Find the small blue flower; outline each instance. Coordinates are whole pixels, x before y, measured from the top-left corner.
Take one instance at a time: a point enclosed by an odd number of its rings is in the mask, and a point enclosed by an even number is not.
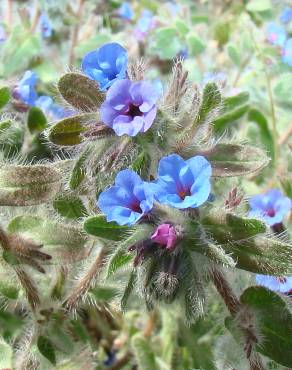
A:
[[[283,62],[287,64],[291,67],[292,67],[292,38],[289,38],[286,43],[283,49],[282,54],[282,58]]]
[[[97,202],[98,206],[106,216],[108,222],[113,221],[117,222],[120,225],[126,225],[130,226],[134,224],[138,221],[145,215],[150,212],[153,206],[153,196],[147,183],[142,181],[140,177],[133,171],[127,169],[119,172],[115,180],[115,185],[104,191],[100,195]]]
[[[267,38],[270,43],[274,45],[283,46],[284,46],[286,39],[286,33],[285,28],[275,23],[271,23],[268,25],[267,32]]]
[[[100,48],[91,52],[87,53],[83,59],[82,64],[82,69],[85,74],[92,79],[98,82],[101,90],[105,90],[111,86],[116,80],[120,79],[124,79],[126,76],[127,65],[128,59],[126,50],[122,46],[117,43],[109,43],[104,45]]]
[[[208,200],[211,189],[210,178],[212,170],[209,162],[202,156],[196,156],[189,159],[185,160],[176,154],[171,154],[161,159],[158,168],[158,178],[156,182],[150,185],[155,197],[158,201],[179,209],[194,208],[198,207]]]
[[[287,293],[291,292],[292,290],[292,276],[288,277],[280,277],[265,275],[256,275],[256,281],[258,285],[261,285],[267,288],[276,292]]]
[[[255,195],[250,199],[249,204],[251,209],[249,213],[249,217],[253,217],[261,219],[271,226],[282,222],[284,218],[289,212],[291,208],[292,204],[291,200],[287,197],[282,194],[278,189],[272,189],[264,194]]]
[[[152,125],[156,116],[157,111],[156,102],[158,98],[158,94],[152,84],[146,81],[133,82],[127,79],[123,79],[115,82],[107,92],[106,99],[101,106],[100,110],[102,122],[113,129],[118,136],[124,135],[135,136],[140,132],[146,132]]]
[[[51,37],[52,33],[52,27],[51,22],[47,14],[43,12],[40,17],[39,24],[40,30],[43,38],[46,38]]]
[[[132,5],[127,2],[124,2],[118,10],[118,13],[120,17],[126,20],[132,20],[134,17],[134,12],[131,6]]]
[[[26,71],[23,77],[19,82],[17,87],[14,90],[14,96],[18,99],[22,101],[24,103],[30,106],[34,106],[36,100],[38,96],[36,90],[35,92],[35,87],[37,80],[37,76],[34,72],[28,71]]]
[[[289,23],[292,19],[292,8],[288,7],[286,7],[283,11],[280,16],[280,21],[285,24]]]
[[[53,102],[53,99],[49,96],[40,96],[35,102],[35,106],[39,107],[42,111],[47,114],[49,118],[53,120],[60,119],[76,114],[73,109],[71,109],[65,108]]]

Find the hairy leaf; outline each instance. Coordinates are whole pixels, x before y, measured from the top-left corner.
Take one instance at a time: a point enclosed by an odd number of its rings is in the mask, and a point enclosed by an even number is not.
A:
[[[74,167],[73,167],[69,182],[69,186],[71,190],[74,190],[78,188],[84,179],[85,178],[86,170],[86,163],[89,156],[92,151],[93,148],[91,146],[87,146],[80,156],[76,161]]]
[[[5,166],[0,169],[0,205],[5,206],[24,206],[41,204],[52,199],[60,188],[60,172],[50,166],[40,165],[36,165],[34,166]]]
[[[126,308],[128,300],[135,286],[135,285],[137,278],[137,274],[135,270],[133,269],[130,274],[129,279],[124,290],[123,295],[121,301],[121,309],[124,311]]]
[[[82,114],[84,115],[79,115],[66,118],[56,123],[51,127],[49,131],[48,138],[51,142],[57,145],[66,146],[72,146],[80,144],[83,140],[82,134],[87,131],[86,123],[87,125],[91,119],[92,121],[92,115],[88,114]]]
[[[192,151],[192,155],[203,155],[211,162],[212,170],[212,175],[215,177],[229,177],[247,175],[251,173],[257,172],[267,165],[269,163],[269,159],[261,149],[247,145],[225,144],[218,144],[212,148],[205,150],[198,150]]]
[[[290,368],[292,365],[292,354],[291,350],[292,346],[292,314],[285,301],[280,295],[264,287],[257,286],[253,286],[246,289],[243,293],[240,298],[241,303],[248,306],[254,314],[256,328],[260,335],[260,339],[258,345],[256,345],[256,350],[280,364]],[[235,339],[239,339],[237,334],[239,330],[236,327],[236,322],[232,317],[228,317],[225,322],[227,327],[235,337]]]
[[[53,205],[54,209],[62,216],[71,219],[77,219],[83,217],[87,215],[87,211],[81,199],[75,196],[69,195],[62,195],[64,196],[59,196],[54,200]]]
[[[212,82],[208,82],[204,88],[203,93],[202,102],[200,106],[198,114],[195,121],[195,126],[197,126],[205,122],[206,118],[216,109],[221,105],[221,94],[219,89],[216,83]]]
[[[63,98],[76,109],[86,112],[97,111],[101,104],[104,99],[104,95],[99,89],[99,87],[96,81],[94,81],[83,75],[78,73],[67,73],[61,77],[58,83],[58,88]]]
[[[26,215],[18,216],[11,220],[8,226],[8,231],[12,233],[20,233],[24,236],[46,246],[46,250],[50,250],[50,254],[56,250],[68,257],[68,251],[78,253],[84,246],[87,240],[86,236],[82,232],[79,227],[71,225],[64,224],[46,219],[43,219],[38,216]]]

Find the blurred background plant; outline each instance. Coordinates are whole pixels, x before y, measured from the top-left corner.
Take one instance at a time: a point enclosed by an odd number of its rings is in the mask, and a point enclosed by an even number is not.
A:
[[[0,262],[0,369],[168,369],[283,369],[292,367],[292,316],[291,312],[292,266],[290,199],[292,198],[291,151],[292,145],[291,102],[292,78],[292,3],[288,1],[257,0],[179,1],[142,0],[138,1],[56,0],[1,0],[0,7],[0,242],[2,248]],[[247,255],[230,247],[223,251],[210,249],[211,261],[222,265],[233,294],[240,299],[241,310],[232,310],[224,298],[216,273],[211,275],[204,271],[197,279],[204,296],[201,301],[189,304],[197,308],[188,312],[187,303],[147,302],[139,288],[133,289],[136,279],[132,252],[122,252],[132,246],[139,253],[138,242],[154,230],[148,228],[131,230],[110,226],[97,214],[96,199],[103,190],[112,185],[118,171],[129,167],[138,172],[144,180],[151,180],[159,158],[170,153],[168,146],[187,158],[202,152],[213,163],[223,161],[222,167],[237,164],[241,169],[240,177],[233,177],[234,173],[213,178],[212,193],[207,205],[223,212],[206,216],[209,232],[217,244],[222,214],[233,214],[245,221],[249,211],[264,214],[268,238],[252,245]],[[188,136],[180,137],[175,129],[169,136],[163,130],[151,131],[130,141],[126,135],[120,140],[105,128],[96,129],[97,117],[91,112],[99,107],[106,94],[95,89],[94,81],[81,76],[82,59],[88,53],[114,41],[127,50],[129,79],[138,81],[144,78],[151,82],[159,98],[157,121],[184,128],[188,123],[179,102],[192,105],[192,119],[211,131],[204,149],[205,131],[199,133],[189,147]],[[226,245],[249,224],[244,221],[238,229],[230,222],[225,232]],[[182,222],[180,214],[158,209],[155,217],[167,221]],[[233,144],[240,153],[233,156],[235,149],[226,155],[218,149],[213,156],[206,149],[227,144]],[[253,222],[247,234],[250,241],[264,227]],[[250,307],[261,319],[254,322],[242,307]],[[205,256],[196,253],[197,265],[206,266]],[[148,267],[147,263],[140,266],[140,282]],[[260,351],[262,360],[250,361],[251,353],[256,357]],[[244,325],[244,336],[235,325],[239,322]],[[193,101],[186,92],[198,92]],[[256,149],[242,149],[246,142]],[[217,225],[213,236],[211,225]],[[264,248],[270,248],[266,257]]]

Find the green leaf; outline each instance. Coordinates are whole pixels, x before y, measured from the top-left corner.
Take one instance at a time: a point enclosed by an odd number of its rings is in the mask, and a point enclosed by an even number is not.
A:
[[[153,226],[145,224],[140,224],[136,228],[128,238],[119,243],[118,247],[115,250],[108,262],[107,269],[107,278],[114,273],[120,268],[127,264],[132,258],[131,254],[128,253],[128,248],[134,245],[138,242],[148,238],[153,230]]]
[[[230,58],[233,63],[238,67],[241,65],[241,60],[240,55],[237,48],[232,44],[229,44],[227,47],[227,51]]]
[[[195,56],[200,54],[204,51],[206,46],[205,45],[202,40],[195,35],[193,34],[188,34],[186,42],[187,40],[188,49],[190,54]]]
[[[126,226],[121,226],[113,222],[107,222],[104,216],[100,215],[96,216],[93,216],[86,219],[83,226],[86,233],[105,239],[110,240],[119,241],[125,238],[128,233],[130,228]]]
[[[8,87],[4,87],[0,88],[0,109],[1,109],[9,102],[10,98],[10,91]]]
[[[36,107],[31,107],[29,110],[28,114],[27,123],[29,130],[31,134],[36,133],[42,132],[46,127],[47,125],[47,120],[44,114],[40,108]]]
[[[58,83],[58,88],[63,98],[70,104],[75,108],[82,111],[87,112],[97,111],[104,99],[104,93],[99,90],[98,83],[81,74],[77,73],[67,73],[61,77]]]
[[[56,365],[56,359],[55,350],[53,345],[49,338],[48,338],[44,336],[39,336],[37,342],[37,346],[40,353],[54,365]]]
[[[270,0],[251,0],[247,3],[246,8],[247,10],[253,12],[263,12],[272,9],[272,4]]]
[[[48,138],[51,142],[57,145],[66,146],[72,146],[80,144],[83,140],[82,134],[87,131],[86,125],[89,121],[92,116],[87,114],[82,114],[84,115],[79,115],[70,117],[63,119],[52,126],[49,131]],[[98,119],[96,116],[96,122]]]
[[[0,170],[0,205],[5,206],[24,206],[35,205],[47,202],[53,198],[60,187],[60,172],[49,166],[42,165],[28,166],[11,166],[2,167]]]
[[[86,166],[87,160],[88,160],[93,149],[93,147],[91,146],[87,146],[76,161],[72,170],[72,171],[69,182],[69,186],[71,190],[75,190],[80,186],[84,179],[86,174]]]
[[[249,105],[247,104],[231,111],[226,113],[215,120],[214,119],[213,124],[214,132],[217,134],[222,134],[229,124],[234,122],[235,121],[236,121],[242,117],[247,113],[249,109]]]
[[[62,195],[64,196],[59,196],[54,200],[53,205],[54,209],[62,216],[66,218],[73,219],[77,219],[83,217],[87,215],[87,211],[81,199],[75,196],[71,195]]]
[[[213,148],[206,150],[192,150],[192,155],[203,155],[211,162],[212,170],[212,176],[217,177],[227,177],[247,175],[251,173],[257,172],[267,165],[269,163],[269,159],[263,151],[259,148],[246,145],[228,144],[216,144]]]
[[[214,120],[213,124],[214,132],[218,134],[222,134],[222,133],[226,128],[229,124],[237,120],[243,116],[249,109],[249,104],[247,104],[249,100],[249,93],[245,92],[242,92],[237,95],[229,97],[223,99],[223,108],[219,117]]]
[[[131,343],[134,353],[138,366],[139,370],[157,370],[159,369],[156,363],[154,353],[150,346],[150,345],[147,339],[145,338],[140,334],[137,334],[132,338]]]
[[[187,35],[189,31],[189,28],[187,24],[183,20],[179,19],[177,19],[175,23],[175,25],[180,35],[183,36]]]
[[[269,129],[269,126],[267,120],[263,114],[259,111],[255,109],[250,109],[248,116],[249,121],[253,121],[257,124],[259,128],[261,141],[264,145],[272,159],[274,159],[274,150],[275,152],[274,145],[274,139],[272,134]]]
[[[111,276],[114,273],[120,268],[128,264],[132,259],[132,255],[126,250],[125,249],[123,245],[119,245],[115,250],[108,263],[107,270],[107,277]]]
[[[254,314],[256,327],[262,337],[256,347],[257,351],[286,367],[292,367],[292,314],[285,301],[280,295],[264,287],[257,286],[253,286],[246,289],[243,293],[240,298],[241,303],[248,306]],[[227,318],[227,328],[234,334],[235,334],[232,328],[232,323],[234,326],[234,319],[231,318]],[[235,339],[239,339],[237,335],[235,335]]]
[[[221,105],[221,94],[219,89],[216,83],[212,82],[210,82],[205,85],[203,92],[202,102],[197,116],[195,120],[195,126],[197,126],[205,122],[206,119]]]

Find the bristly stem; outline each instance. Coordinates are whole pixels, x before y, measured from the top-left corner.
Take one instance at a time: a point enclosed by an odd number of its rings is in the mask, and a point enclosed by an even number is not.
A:
[[[69,55],[69,66],[71,66],[74,64],[75,58],[75,48],[77,44],[78,40],[79,32],[81,21],[83,9],[83,6],[85,2],[85,0],[79,0],[78,2],[78,6],[76,14],[77,22],[73,30],[72,35],[71,45]]]
[[[231,287],[226,279],[224,275],[218,268],[214,267],[211,271],[211,277],[216,288],[219,293],[232,316],[238,314],[241,308],[241,304],[239,300],[233,291]],[[265,370],[260,357],[256,352],[252,351],[252,348],[254,340],[253,336],[248,331],[244,330],[244,334],[248,344],[250,339],[253,339],[249,347],[249,352],[246,348],[244,349],[248,362],[249,360],[250,370]]]
[[[238,313],[240,307],[240,303],[238,299],[232,290],[231,286],[229,284],[225,278],[222,272],[217,269],[218,268],[213,268],[211,274],[212,279],[215,286],[220,295],[223,299],[229,311],[232,315],[234,315]]]

